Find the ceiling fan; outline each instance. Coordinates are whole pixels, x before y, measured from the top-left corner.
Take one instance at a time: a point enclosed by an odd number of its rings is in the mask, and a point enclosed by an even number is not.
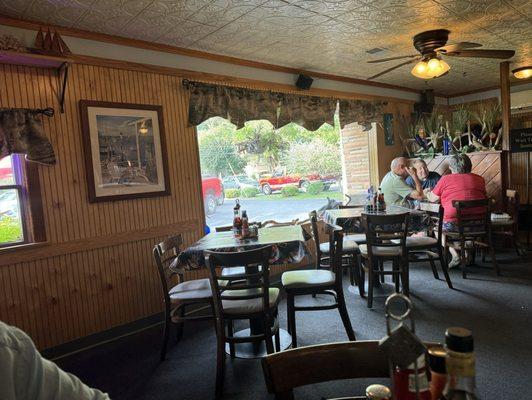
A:
[[[374,79],[403,66],[417,62],[411,72],[413,75],[422,79],[430,79],[439,77],[445,75],[450,70],[450,66],[446,62],[442,60],[442,56],[506,59],[513,57],[516,51],[512,50],[497,50],[477,49],[481,44],[469,42],[460,42],[448,45],[447,43],[450,31],[442,29],[421,32],[413,37],[413,44],[420,54],[400,56],[368,61],[368,63],[377,63],[408,58],[409,60],[401,63],[368,78],[368,80]]]

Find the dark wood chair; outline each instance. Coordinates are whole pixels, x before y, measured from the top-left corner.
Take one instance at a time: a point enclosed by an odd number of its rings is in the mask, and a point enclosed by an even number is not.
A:
[[[346,233],[345,238],[346,240],[350,240],[355,241],[358,245],[367,243],[366,242],[366,237],[365,233],[358,233],[344,232]],[[364,209],[364,205],[339,205],[339,209],[360,209],[362,212]]]
[[[225,368],[225,344],[229,343],[230,353],[233,357],[235,352],[234,343],[259,343],[265,340],[267,352],[271,354],[274,350],[272,336],[275,336],[276,351],[280,351],[279,329],[277,315],[278,315],[279,289],[270,287],[269,276],[269,262],[272,252],[272,246],[267,246],[257,249],[238,252],[206,252],[206,264],[208,268],[212,290],[217,336],[217,361],[216,398],[222,396]],[[250,336],[234,336],[233,321],[244,320],[250,320]],[[221,267],[233,267],[236,266],[245,266],[245,274],[225,276],[219,272]]]
[[[343,292],[342,277],[342,257],[343,233],[340,227],[326,224],[326,231],[329,236],[329,263],[325,269],[319,267],[316,269],[296,271],[288,271],[283,273],[281,279],[287,298],[287,310],[288,330],[292,337],[292,348],[297,347],[296,319],[296,312],[301,311],[312,311],[338,309],[343,323],[348,336],[349,340],[356,340],[349,317],[346,306]],[[334,303],[318,306],[295,306],[295,297],[305,295],[318,295],[321,294],[332,295]]]
[[[492,236],[497,237],[510,240],[518,256],[521,256],[520,246],[518,238],[519,230],[519,215],[520,199],[518,191],[508,189],[506,192],[506,197],[507,201],[506,206],[506,212],[510,215],[510,219],[491,219]]]
[[[208,279],[201,279],[185,281],[183,276],[187,268],[178,264],[177,259],[182,243],[182,239],[181,234],[170,238],[156,245],[153,250],[153,254],[160,278],[165,308],[165,323],[161,353],[161,362],[166,358],[167,346],[172,323],[177,324],[177,340],[180,339],[183,333],[183,325],[185,321],[195,321],[199,320],[212,319],[212,297],[210,284]],[[202,315],[196,315],[197,313],[205,310],[205,308],[210,308],[210,315],[206,316]],[[172,285],[172,278],[177,276],[177,284]],[[186,307],[194,306],[191,312],[187,314]]]
[[[497,275],[500,275],[500,270],[496,260],[492,238],[491,225],[491,203],[490,199],[481,199],[477,200],[456,200],[452,202],[457,211],[457,222],[458,232],[445,231],[445,248],[453,248],[460,252],[461,265],[463,278],[467,277],[466,271],[467,263],[467,251],[472,255],[476,254],[476,249],[480,248],[489,252],[493,268]],[[481,213],[469,214],[466,210],[483,208],[485,210]]]
[[[348,379],[371,378],[390,378],[390,372],[388,359],[384,352],[379,348],[378,341],[359,341],[355,342],[343,342],[311,346],[294,349],[266,356],[262,360],[262,365],[267,388],[269,393],[275,394],[275,400],[294,400],[293,388],[324,382]],[[356,398],[364,399],[367,397],[363,396]]]
[[[321,242],[317,216],[317,211],[312,211],[309,215],[312,236],[315,245],[315,249],[316,268],[328,268],[330,261],[330,237],[327,238],[327,241]],[[342,251],[342,266],[348,270],[351,285],[358,284],[359,266],[359,249],[358,244],[354,241],[346,239],[344,234],[343,238]]]
[[[430,224],[427,229],[427,236],[410,236],[406,238],[406,248],[408,252],[408,259],[410,263],[429,262],[435,279],[440,279],[436,268],[435,261],[439,261],[446,281],[449,288],[453,288],[448,269],[448,265],[444,256],[442,237],[443,214],[444,210],[441,205],[422,202],[419,209],[423,211],[430,217]]]
[[[360,271],[359,291],[361,296],[364,296],[364,290],[365,272],[368,276],[368,287],[367,304],[370,309],[373,303],[373,292],[374,286],[380,276],[391,275],[395,283],[395,288],[398,293],[401,281],[403,295],[409,296],[409,285],[408,254],[406,248],[406,240],[408,229],[409,213],[402,213],[391,215],[367,214],[362,214],[362,221],[366,234],[366,238],[367,244],[363,244],[359,246],[361,255],[363,262],[363,267]],[[387,271],[384,267],[384,264],[387,260],[392,262],[392,269]]]

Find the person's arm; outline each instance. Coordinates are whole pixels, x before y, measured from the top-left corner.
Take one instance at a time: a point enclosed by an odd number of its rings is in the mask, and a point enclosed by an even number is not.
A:
[[[444,180],[440,179],[432,191],[430,191],[426,192],[426,196],[429,201],[435,203],[440,201],[440,197],[442,193],[443,188],[442,187],[444,183]]]
[[[424,195],[421,182],[417,176],[417,172],[415,168],[416,167],[408,167],[407,170],[414,183],[415,187],[415,191],[414,189],[409,195],[410,198],[417,200],[422,200],[424,197]]]
[[[19,329],[0,323],[0,328],[6,328],[3,337],[8,339],[0,342],[0,398],[23,400],[29,399],[50,400],[68,400],[72,399],[87,400],[110,400],[109,396],[95,389],[90,388],[75,376],[62,370],[54,363],[43,358],[37,350],[29,337]]]
[[[440,201],[440,197],[435,194],[431,191],[427,191],[426,194],[427,199],[431,202],[436,203]]]

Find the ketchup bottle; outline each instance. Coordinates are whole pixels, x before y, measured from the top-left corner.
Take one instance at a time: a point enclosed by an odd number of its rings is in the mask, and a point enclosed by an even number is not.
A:
[[[394,370],[394,378],[395,400],[431,400],[431,396],[425,363],[425,356],[424,354],[417,359],[417,372],[419,396],[416,398],[416,372],[414,363],[410,365],[405,370],[398,367]]]

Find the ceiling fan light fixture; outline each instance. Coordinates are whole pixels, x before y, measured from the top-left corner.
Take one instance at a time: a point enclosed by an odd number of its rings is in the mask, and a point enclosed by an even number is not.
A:
[[[522,67],[512,70],[512,72],[515,78],[520,79],[526,79],[532,77],[532,66],[524,66],[526,67]]]
[[[444,74],[450,70],[450,66],[444,61],[436,57],[434,57],[427,60],[429,61],[423,60],[417,63],[413,68],[411,72],[416,77],[423,79],[432,79],[440,76]]]

